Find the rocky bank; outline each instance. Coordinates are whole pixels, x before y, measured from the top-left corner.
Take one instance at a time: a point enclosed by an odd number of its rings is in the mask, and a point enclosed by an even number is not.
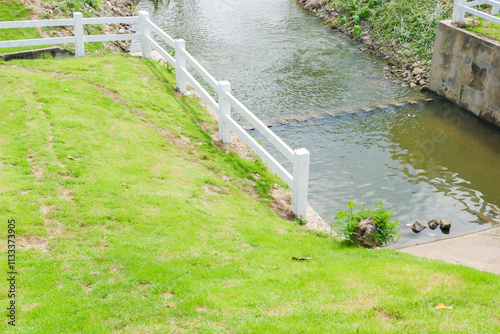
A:
[[[370,52],[380,57],[388,60],[388,65],[384,68],[386,77],[397,79],[403,87],[409,87],[423,90],[427,90],[428,84],[428,72],[430,69],[430,62],[417,62],[406,64],[402,64],[397,53],[388,54],[382,50],[378,40],[370,38],[370,32],[372,28],[362,21],[360,24],[363,27],[361,36],[354,36],[350,27],[346,25],[338,25],[336,19],[342,14],[331,6],[330,2],[323,0],[297,0],[297,2],[321,20],[329,28],[337,30],[350,36],[362,44],[361,50]]]

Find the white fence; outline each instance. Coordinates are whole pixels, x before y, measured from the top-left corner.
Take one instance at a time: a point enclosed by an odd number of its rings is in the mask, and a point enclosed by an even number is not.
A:
[[[500,0],[479,0],[475,1],[461,0],[455,0],[454,4],[454,8],[452,18],[452,23],[459,22],[463,22],[465,18],[465,13],[469,13],[474,15],[496,23],[500,24],[500,18],[493,15],[499,14],[500,8]],[[473,8],[484,4],[492,6],[491,15],[482,11],[478,9]]]
[[[141,11],[138,16],[130,17],[84,18],[81,13],[75,12],[72,19],[18,21],[0,22],[0,28],[17,28],[59,26],[74,26],[74,36],[10,41],[0,41],[0,48],[54,44],[75,44],[75,57],[85,56],[84,43],[89,42],[96,42],[125,40],[140,41],[142,58],[151,58],[151,50],[155,50],[175,68],[177,87],[181,93],[186,92],[186,85],[188,81],[202,97],[218,114],[219,122],[219,139],[226,143],[231,141],[231,130],[235,133],[258,154],[263,161],[292,188],[292,211],[297,216],[306,216],[310,154],[305,148],[293,150],[274,133],[237,99],[231,93],[231,84],[227,81],[218,81],[185,49],[185,41],[181,39],[174,39],[163,31],[151,21],[147,12]],[[291,174],[231,117],[232,110],[238,113],[258,130],[263,136],[268,141],[293,164],[293,170]],[[107,35],[84,35],[84,25],[101,24],[115,24],[117,23],[134,24],[138,26],[138,32],[131,34]],[[188,63],[203,80],[217,92],[217,97],[213,97],[187,69]],[[152,33],[176,51],[174,58],[152,38]]]

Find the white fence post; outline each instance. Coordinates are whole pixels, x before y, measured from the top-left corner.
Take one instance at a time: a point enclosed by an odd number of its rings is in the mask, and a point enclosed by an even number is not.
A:
[[[151,58],[151,47],[149,43],[148,38],[151,34],[151,30],[149,25],[147,21],[149,20],[149,13],[146,11],[139,11],[139,19],[141,38],[141,57],[144,58]]]
[[[308,192],[309,166],[309,162],[310,154],[308,150],[304,148],[294,150],[293,165],[293,173],[292,196],[292,211],[296,217],[306,217],[306,212]]]
[[[231,113],[231,106],[229,102],[225,99],[225,93],[231,91],[231,83],[228,81],[219,81],[219,97],[218,101],[219,105],[218,115],[219,119],[219,139],[224,143],[231,143],[231,134],[230,129],[225,120],[225,115],[230,117]]]
[[[491,15],[495,15],[499,14],[500,10],[500,4],[498,5],[493,5],[491,11]]]
[[[176,74],[177,88],[180,93],[186,93],[186,80],[185,76],[182,71],[182,70],[186,68],[186,61],[183,50],[185,50],[185,40],[181,39],[176,39],[175,41],[176,45],[175,50],[176,66]]]
[[[272,168],[277,170],[279,175],[292,187],[292,211],[298,217],[306,217],[308,190],[310,152],[304,148],[293,151],[275,135],[240,102],[231,93],[231,83],[227,81],[217,82],[185,49],[185,42],[182,38],[174,40],[151,22],[147,12],[141,11],[138,19],[116,18],[111,20],[114,24],[124,19],[126,23],[139,21],[140,27],[140,33],[130,35],[130,40],[141,40],[141,55],[145,58],[151,58],[152,45],[167,56],[169,54],[153,41],[149,41],[152,30],[163,38],[170,45],[175,44],[175,62],[177,89],[180,93],[186,93],[187,79],[192,80],[193,87],[215,108],[219,116],[219,139],[225,143],[231,142],[231,132],[238,134],[263,160],[268,162]],[[75,42],[75,57],[85,57],[85,40],[92,41],[101,41],[121,40],[121,36],[84,36],[84,21],[88,24],[97,24],[104,21],[103,19],[84,19],[81,13],[75,12],[72,19],[55,20],[53,24],[35,20],[30,22],[30,26],[74,25],[74,38],[69,37],[52,39],[53,41],[66,42]],[[265,137],[293,163],[293,176],[242,128],[230,117],[232,108],[256,126]],[[190,63],[199,74],[217,91],[219,97],[218,104],[215,100],[187,70],[186,63],[186,56],[190,58]],[[26,22],[18,23],[14,22],[0,23],[1,28],[11,25],[24,27]],[[36,43],[44,43],[38,40],[28,44],[24,40],[19,41],[28,45],[41,45]],[[0,44],[5,45],[6,41]]]
[[[84,37],[83,21],[83,17],[82,13],[78,12],[73,12],[74,26],[75,48],[75,57],[81,57],[85,56]]]
[[[465,18],[465,12],[461,7],[461,5],[463,5],[468,1],[466,0],[455,0],[454,5],[454,7],[452,17],[452,23],[461,22],[463,22]]]

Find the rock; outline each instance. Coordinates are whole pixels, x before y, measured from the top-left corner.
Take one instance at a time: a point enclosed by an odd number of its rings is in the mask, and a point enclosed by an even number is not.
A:
[[[416,76],[424,72],[423,71],[420,67],[415,67],[412,72],[413,75]]]
[[[305,8],[308,9],[316,10],[320,8],[321,8],[321,0],[310,0],[310,1],[306,3]]]
[[[432,230],[436,229],[439,225],[439,221],[435,220],[437,219],[433,219],[428,222],[429,229],[430,227]]]
[[[451,227],[451,223],[452,225],[451,219],[447,217],[446,217],[442,219],[441,218],[440,225],[441,230],[449,230]]]
[[[417,221],[411,226],[411,228],[413,232],[418,233],[422,231],[422,230],[426,228],[427,227],[423,225]]]
[[[352,237],[354,242],[359,245],[364,247],[371,248],[378,247],[379,245],[377,241],[375,240],[376,228],[375,222],[371,219],[365,219],[360,221],[358,225],[354,229],[354,233]]]
[[[119,28],[118,34],[125,34],[125,31],[122,27],[120,30]]]
[[[56,34],[58,37],[64,37],[63,33],[62,33],[58,31]]]
[[[410,84],[411,89],[412,88],[414,88],[418,86],[416,83],[412,82]]]

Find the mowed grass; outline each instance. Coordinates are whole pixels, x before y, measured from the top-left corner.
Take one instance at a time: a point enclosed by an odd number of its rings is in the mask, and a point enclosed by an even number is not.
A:
[[[17,0],[0,0],[0,21],[30,20],[30,15],[21,1]],[[36,28],[11,28],[7,29],[0,29],[0,41],[15,40],[32,39],[41,38],[40,34]],[[48,46],[35,46],[31,47],[22,47],[4,48],[0,48],[0,54],[19,51],[43,48]]]
[[[16,333],[408,333],[500,333],[500,276],[465,267],[420,258],[390,250],[370,250],[343,247],[330,236],[306,230],[295,223],[278,218],[269,208],[269,200],[252,194],[265,191],[275,182],[274,176],[259,161],[242,159],[213,145],[210,135],[216,125],[193,97],[176,98],[174,76],[154,61],[124,56],[112,56],[57,60],[15,61],[0,64],[0,191],[1,245],[5,251],[8,218],[17,220],[17,256]],[[1,261],[5,273],[0,286],[0,305],[3,310],[2,331],[14,330],[7,325],[7,258]],[[434,310],[439,303],[456,306],[450,310]],[[294,261],[291,257],[313,257],[308,261]]]

